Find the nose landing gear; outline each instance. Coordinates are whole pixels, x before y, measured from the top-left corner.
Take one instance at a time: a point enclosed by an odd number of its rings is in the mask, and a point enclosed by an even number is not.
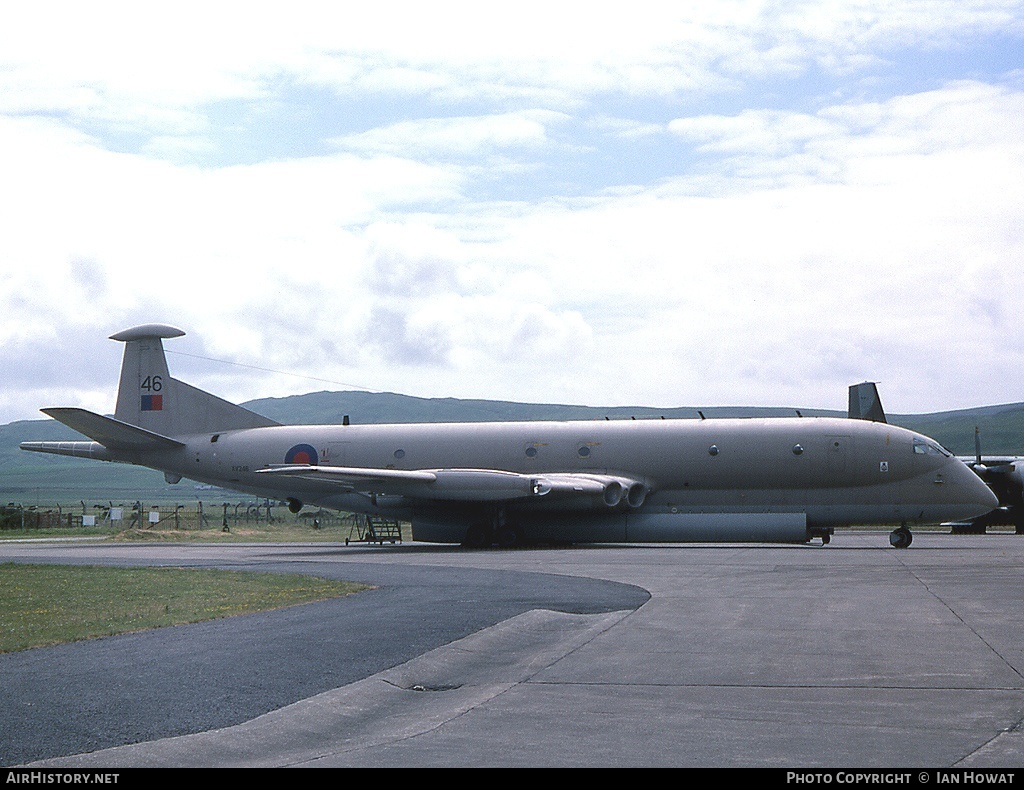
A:
[[[905,523],[890,534],[890,544],[895,548],[906,548],[910,546],[913,538],[912,534]]]

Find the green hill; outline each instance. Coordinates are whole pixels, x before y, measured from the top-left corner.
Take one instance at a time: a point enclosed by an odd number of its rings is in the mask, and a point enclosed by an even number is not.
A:
[[[14,422],[0,427],[0,503],[16,502],[28,505],[77,502],[185,501],[238,501],[242,495],[203,487],[185,480],[174,486],[166,484],[161,473],[139,467],[19,451],[21,441],[82,439],[77,433],[50,419]],[[597,407],[557,404],[533,404],[499,401],[419,398],[392,393],[319,392],[296,396],[249,401],[245,407],[285,424],[340,424],[346,415],[357,424],[470,421],[507,421],[674,418],[699,419],[698,408]],[[1024,404],[1010,404],[924,415],[888,415],[892,423],[929,435],[959,455],[974,455],[974,426],[980,427],[983,453],[990,455],[1024,454]],[[796,408],[700,408],[706,418],[793,416]],[[845,416],[841,412],[801,409],[803,416]]]
[[[58,422],[47,419],[15,422],[0,426],[0,504],[14,503],[45,506],[82,500],[119,502],[152,499],[172,494],[161,473],[141,467],[21,451],[18,446],[23,441],[82,440],[82,436]]]
[[[958,455],[973,456],[975,452],[974,436],[976,426],[980,431],[981,448],[984,455],[1024,455],[1024,404],[1019,403],[921,415],[902,415],[890,416],[890,422],[917,431],[933,438]]]
[[[373,393],[356,391],[338,392],[323,391],[296,396],[255,400],[242,405],[279,422],[290,424],[339,424],[347,414],[353,423],[366,424],[432,422],[522,421],[651,418],[672,418],[695,419],[699,417],[698,409],[693,407],[658,408],[654,407],[593,407],[576,405],[542,404],[448,398],[436,399],[421,398],[393,393]],[[787,408],[710,407],[701,409],[706,417],[744,417],[793,416],[796,410]],[[816,410],[802,411],[807,416],[839,415],[841,413]]]
[[[346,415],[356,424],[424,422],[567,420],[649,418],[694,419],[699,417],[698,407],[597,407],[551,404],[533,404],[499,401],[419,398],[392,393],[319,392],[285,398],[256,400],[245,403],[246,407],[282,423],[299,424],[340,424]],[[991,455],[1024,455],[1024,402],[921,415],[888,415],[889,422],[930,436],[958,455],[974,455],[974,427],[980,427],[983,453]],[[798,411],[794,408],[744,407],[700,407],[706,418],[739,418],[793,416]],[[799,413],[806,417],[819,416],[844,417],[845,412],[800,408]]]

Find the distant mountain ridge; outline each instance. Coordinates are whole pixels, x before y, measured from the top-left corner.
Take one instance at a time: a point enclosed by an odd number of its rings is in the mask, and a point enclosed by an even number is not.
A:
[[[366,424],[424,422],[572,420],[603,419],[699,419],[701,414],[708,418],[743,418],[793,416],[799,414],[805,417],[825,416],[846,417],[846,411],[779,407],[598,407],[558,404],[536,404],[502,401],[422,398],[394,393],[344,392],[323,391],[282,398],[257,399],[242,405],[285,424],[340,424],[347,415],[353,423]],[[974,428],[980,428],[984,453],[990,454],[1024,455],[1024,402],[914,415],[887,414],[890,423],[929,435],[959,455],[972,455],[974,451]]]
[[[393,393],[375,393],[359,391],[330,392],[322,391],[282,398],[267,398],[245,402],[243,406],[279,422],[291,424],[340,424],[345,416],[349,416],[353,423],[370,424],[392,423],[568,420],[650,418],[682,419],[699,418],[701,410],[707,418],[794,416],[796,409],[777,407],[679,407],[665,408],[636,406],[620,407],[597,407],[562,404],[536,404],[517,402],[448,398],[423,398]],[[845,416],[842,412],[819,410],[800,410],[806,416]]]
[[[324,391],[280,398],[265,398],[245,402],[243,406],[284,424],[340,424],[347,414],[353,424],[450,422],[629,419],[700,419],[700,412],[708,419],[796,416],[798,409],[775,407],[595,407],[561,404],[542,404],[450,398],[422,398],[400,394],[353,391],[331,392]],[[0,503],[25,500],[44,502],[136,498],[141,496],[190,499],[196,496],[186,482],[173,487],[166,484],[159,472],[137,467],[23,452],[17,448],[20,441],[82,439],[76,432],[51,419],[17,421],[0,426]],[[983,453],[991,455],[1024,455],[1024,402],[918,415],[887,415],[890,422],[931,436],[958,455],[974,455],[974,426],[980,427]],[[800,408],[799,413],[805,417],[826,416],[845,417],[846,412]]]

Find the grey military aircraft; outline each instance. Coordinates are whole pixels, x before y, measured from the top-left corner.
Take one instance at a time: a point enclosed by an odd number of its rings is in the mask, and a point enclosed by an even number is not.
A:
[[[185,333],[171,326],[148,323],[111,336],[126,345],[113,418],[78,408],[46,408],[41,411],[85,435],[90,441],[22,442],[23,450],[143,465],[162,471],[170,484],[185,478],[286,501],[296,513],[306,504],[411,521],[414,540],[481,546],[529,543],[616,542],[829,542],[836,526],[855,524],[901,525],[889,536],[893,547],[910,546],[910,526],[973,518],[998,506],[995,495],[966,465],[929,438],[880,421],[836,418],[700,419],[364,425],[282,425],[169,376],[162,341]]]
[[[1024,534],[1024,457],[1016,456],[983,456],[981,450],[980,430],[976,426],[975,433],[975,457],[960,457],[991,489],[999,498],[999,508],[972,520],[967,524],[960,524],[958,531],[984,533],[989,526],[1008,524],[1014,526],[1016,534]]]

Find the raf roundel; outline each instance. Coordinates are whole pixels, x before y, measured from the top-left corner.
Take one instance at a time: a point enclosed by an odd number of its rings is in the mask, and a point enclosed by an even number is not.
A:
[[[314,447],[308,444],[298,444],[289,449],[285,456],[285,464],[297,464],[318,465],[318,454]]]

